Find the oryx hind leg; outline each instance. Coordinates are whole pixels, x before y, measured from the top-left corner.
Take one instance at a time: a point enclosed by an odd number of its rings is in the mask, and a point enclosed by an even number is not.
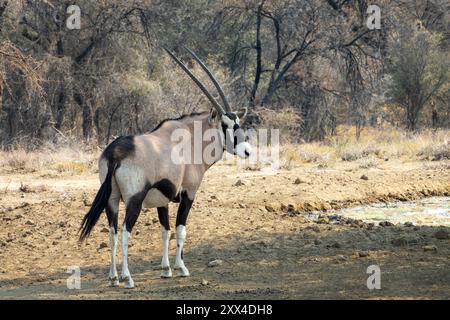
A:
[[[109,281],[109,286],[114,287],[119,285],[118,272],[117,274],[116,260],[118,237],[118,213],[120,197],[120,192],[115,193],[113,192],[108,202],[106,209],[107,216],[109,227],[109,239],[111,250],[111,262],[108,281]]]
[[[186,224],[188,215],[193,203],[193,199],[190,199],[187,192],[183,191],[181,194],[181,198],[180,205],[178,209],[176,220],[176,241],[177,243],[175,260],[174,269],[178,270],[178,276],[186,277],[190,275],[188,270],[185,265],[183,259],[183,248],[186,236]]]
[[[162,271],[161,272],[161,278],[168,278],[172,277],[172,272],[170,267],[169,256],[169,244],[171,232],[170,230],[169,217],[168,206],[164,207],[159,207],[157,208],[159,220],[161,225],[162,239],[163,249],[161,267]]]
[[[118,239],[118,214],[120,198],[121,197],[119,188],[116,180],[114,175],[111,180],[111,194],[109,198],[108,203],[105,209],[107,217],[109,229],[109,240],[111,251],[111,262],[108,280],[108,285],[114,287],[119,285],[119,282],[116,264],[117,247]],[[102,178],[102,182],[106,178],[107,166],[105,161],[103,161],[100,166],[100,174]]]
[[[122,229],[122,263],[121,280],[125,282],[125,288],[134,288],[134,282],[131,276],[128,266],[128,242],[131,237],[131,233],[134,226],[140,214],[142,207],[143,201],[148,191],[149,187],[147,185],[144,189],[136,193],[130,197],[125,197],[124,201],[126,206],[126,213],[125,218]]]

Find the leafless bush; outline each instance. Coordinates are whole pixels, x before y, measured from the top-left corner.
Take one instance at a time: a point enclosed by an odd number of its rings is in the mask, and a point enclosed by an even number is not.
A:
[[[450,141],[448,141],[444,143],[439,143],[427,145],[421,148],[417,154],[421,159],[426,160],[438,161],[439,160],[450,159]]]

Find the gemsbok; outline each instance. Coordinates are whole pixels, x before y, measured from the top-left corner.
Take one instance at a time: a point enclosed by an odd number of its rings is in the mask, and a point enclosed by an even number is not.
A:
[[[168,255],[170,235],[168,204],[173,201],[179,204],[176,220],[176,253],[174,267],[180,276],[189,276],[189,272],[183,261],[183,247],[186,237],[186,220],[205,173],[213,164],[221,159],[225,151],[243,158],[250,157],[251,147],[246,140],[245,135],[240,127],[240,121],[246,114],[246,108],[233,113],[221,87],[206,65],[189,49],[185,48],[211,79],[221,98],[223,105],[219,104],[206,88],[171,51],[164,49],[197,85],[212,104],[211,112],[195,113],[175,119],[164,120],[151,133],[134,136],[121,136],[108,145],[99,159],[99,171],[101,186],[89,211],[82,220],[80,238],[80,242],[89,236],[94,226],[105,209],[109,226],[109,240],[111,248],[111,263],[108,282],[110,286],[119,286],[119,279],[116,267],[116,255],[118,239],[118,212],[120,198],[125,203],[126,211],[122,229],[122,267],[120,280],[125,282],[125,288],[133,288],[134,284],[128,265],[128,243],[134,226],[143,207],[157,209],[162,235],[163,248],[161,277],[167,278],[172,276]],[[186,145],[195,152],[179,152],[180,142],[180,132],[194,138]],[[218,132],[210,136],[210,141],[205,141],[204,137],[207,131]],[[198,148],[201,153],[200,159],[196,156]],[[209,155],[209,159],[203,158],[204,153]],[[208,154],[207,150],[214,150]]]

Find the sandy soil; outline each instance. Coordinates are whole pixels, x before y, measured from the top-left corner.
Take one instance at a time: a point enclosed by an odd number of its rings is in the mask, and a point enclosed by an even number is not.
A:
[[[309,165],[269,176],[249,171],[242,172],[228,164],[217,164],[208,172],[189,217],[185,261],[192,275],[188,278],[160,279],[161,239],[156,210],[143,210],[135,228],[130,250],[130,268],[137,287],[131,290],[106,287],[109,262],[108,235],[106,231],[106,216],[102,217],[86,244],[77,243],[77,229],[99,186],[97,175],[92,173],[79,176],[26,174],[11,174],[0,176],[0,299],[101,299],[105,298],[170,299],[321,299],[394,299],[399,298],[430,299],[450,299],[450,239],[436,239],[436,231],[450,232],[449,228],[394,226],[373,226],[357,221],[329,222],[325,216],[317,221],[308,220],[304,212],[352,206],[381,201],[406,200],[435,195],[450,195],[450,162],[419,162],[405,163],[390,161],[377,168],[361,169],[350,163],[341,163],[330,169]],[[381,290],[368,290],[366,269],[369,265],[379,265],[381,269]],[[68,266],[80,266],[82,277],[81,290],[69,290],[66,285]],[[220,266],[208,267],[208,262],[217,259],[224,261]],[[172,239],[170,253],[173,264],[175,243]],[[176,206],[171,206],[171,222],[173,226]]]

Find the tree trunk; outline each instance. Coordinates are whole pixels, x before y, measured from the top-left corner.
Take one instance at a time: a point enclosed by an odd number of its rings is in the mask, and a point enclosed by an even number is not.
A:
[[[79,105],[82,111],[82,123],[83,139],[87,142],[89,141],[92,135],[92,127],[93,119],[91,107],[87,104],[84,98],[81,94],[75,92],[74,97],[75,102]]]
[[[262,69],[262,52],[260,35],[261,21],[261,16],[262,4],[258,6],[256,26],[256,42],[255,46],[256,54],[256,64],[255,77],[250,99],[249,105],[250,107],[251,108],[255,106],[256,95],[258,88],[260,80]]]
[[[61,130],[65,112],[65,106],[66,98],[67,98],[64,86],[61,83],[58,94],[56,105],[56,117],[55,128],[59,130]]]

